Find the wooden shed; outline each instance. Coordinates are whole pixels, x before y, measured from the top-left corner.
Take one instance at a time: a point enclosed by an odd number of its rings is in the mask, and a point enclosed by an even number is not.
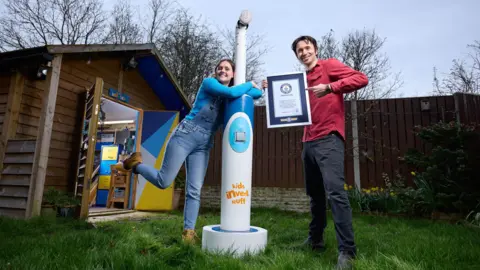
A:
[[[90,206],[97,204],[106,205],[107,196],[112,195],[113,172],[108,168],[130,152],[140,149],[146,162],[158,168],[163,157],[164,147],[170,133],[178,123],[191,109],[186,97],[165,66],[158,52],[152,44],[129,45],[57,45],[0,53],[0,167],[0,215],[27,218],[40,215],[44,192],[50,187],[64,191],[75,192],[82,200],[81,217],[87,218]],[[124,208],[154,210],[170,207],[172,190],[158,190],[140,176],[129,178],[121,196],[125,198]]]

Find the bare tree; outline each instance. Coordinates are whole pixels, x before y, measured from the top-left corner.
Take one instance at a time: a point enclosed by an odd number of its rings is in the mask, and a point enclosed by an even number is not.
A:
[[[342,39],[341,43],[336,41],[333,30],[331,30],[318,41],[319,49],[319,58],[327,59],[328,58],[336,58],[352,68],[366,74],[369,79],[369,84],[364,88],[354,92],[355,93],[345,95],[345,99],[379,99],[393,96],[396,92],[403,84],[401,77],[401,73],[392,74],[389,59],[386,54],[381,51],[386,40],[378,36],[374,30],[367,30],[365,29],[352,32]]]
[[[319,41],[318,42],[318,57],[322,59],[335,58],[341,58],[341,54],[340,49],[341,49],[341,45],[335,38],[333,29],[331,29],[328,33],[321,37]]]
[[[438,95],[450,95],[458,92],[480,94],[480,41],[475,41],[474,44],[467,45],[471,50],[471,51],[466,59],[456,59],[452,61],[453,63],[449,73],[445,75],[442,79],[438,79],[437,69],[434,67],[433,94]]]
[[[480,72],[480,41],[476,40],[475,40],[473,44],[468,45],[468,47],[472,49],[472,52],[469,54],[471,59],[473,63],[473,68],[478,72]]]
[[[131,44],[138,43],[142,42],[143,34],[141,30],[139,25],[135,21],[133,15],[132,8],[130,4],[129,0],[120,0],[114,7],[111,13],[113,20],[110,24],[109,31],[102,43],[125,44]]]
[[[175,12],[173,8],[175,2],[168,0],[151,0],[148,2],[147,9],[149,12],[145,15],[150,18],[146,20],[148,22],[144,28],[147,38],[147,42],[151,43],[155,43],[157,38],[163,30],[167,24],[167,22]]]
[[[166,26],[164,31],[156,39],[156,44],[160,51],[163,59],[170,70],[177,79],[185,94],[190,97],[195,94],[200,86],[203,79],[207,76],[212,73],[216,62],[222,58],[221,43],[216,33],[212,32],[205,23],[202,23],[201,18],[196,18],[191,15],[185,10],[179,10],[176,14],[171,22]]]
[[[102,38],[105,19],[104,13],[102,9],[102,3],[98,0],[2,0],[5,10],[1,16],[0,23],[0,49],[4,50],[17,49],[22,49],[37,46],[52,44],[88,44],[97,42]]]
[[[263,67],[264,63],[262,59],[269,51],[270,47],[265,44],[264,36],[259,34],[253,33],[248,33],[247,37],[246,50],[246,81],[256,80],[260,80],[262,77],[264,72]],[[222,41],[223,45],[222,49],[223,53],[223,57],[228,58],[235,60],[236,42],[235,30],[227,28],[227,29],[220,30],[221,35],[223,39]]]
[[[246,81],[260,81],[263,77],[263,67],[264,63],[262,59],[268,52],[271,48],[265,44],[264,36],[259,34],[249,32],[247,36],[246,47]],[[236,42],[235,29],[224,28],[226,29],[219,30],[223,39],[222,40],[223,47],[222,48],[224,58],[229,58],[235,61]],[[255,101],[255,106],[265,106],[265,99],[263,96]]]

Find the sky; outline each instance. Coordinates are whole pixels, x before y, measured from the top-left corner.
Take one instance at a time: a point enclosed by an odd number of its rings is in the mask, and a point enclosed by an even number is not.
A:
[[[213,25],[234,28],[242,9],[251,10],[253,18],[248,31],[265,36],[266,45],[272,48],[263,58],[265,75],[290,72],[294,71],[297,60],[290,48],[292,42],[297,36],[305,34],[319,38],[331,29],[335,30],[335,35],[338,39],[355,29],[375,29],[379,36],[386,38],[383,50],[389,57],[393,72],[401,72],[404,85],[398,92],[404,97],[429,95],[432,90],[433,66],[437,67],[439,73],[447,73],[454,59],[465,57],[468,52],[467,45],[476,40],[480,40],[478,12],[480,8],[480,0],[403,0],[399,1],[371,0],[342,0],[330,1],[312,0],[292,1],[280,0],[276,1],[270,0],[218,1],[210,0],[177,0],[179,4],[195,15],[200,15]],[[108,8],[116,1],[106,0],[104,7]],[[141,0],[136,5],[143,5],[148,0]]]
[[[335,32],[335,38],[340,39],[348,33],[357,29],[374,29],[380,37],[387,38],[382,51],[389,56],[392,72],[401,72],[404,85],[397,93],[404,97],[423,96],[430,94],[432,90],[433,70],[435,66],[440,74],[448,72],[453,59],[464,58],[469,51],[467,46],[480,38],[480,20],[477,13],[480,9],[480,0],[402,0],[398,1],[378,0],[337,0],[333,1],[311,0],[294,1],[290,0],[246,0],[242,1],[188,0],[175,0],[183,7],[188,9],[192,15],[203,17],[213,28],[217,26],[221,28],[230,27],[234,29],[241,11],[249,9],[254,17],[247,32],[264,35],[265,44],[271,48],[263,58],[265,75],[285,73],[295,71],[295,66],[298,62],[290,48],[292,41],[300,35],[311,35],[318,39],[332,28]],[[139,19],[149,0],[137,0],[134,4],[139,12]],[[117,0],[104,0],[104,9],[110,11]]]

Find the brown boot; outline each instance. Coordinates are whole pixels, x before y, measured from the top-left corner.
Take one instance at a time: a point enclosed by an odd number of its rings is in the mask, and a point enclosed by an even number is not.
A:
[[[142,156],[140,152],[134,152],[127,158],[122,162],[120,162],[114,166],[117,168],[120,168],[126,170],[131,170],[137,165],[142,162]]]
[[[183,231],[182,235],[182,239],[185,244],[188,244],[195,245],[195,244],[198,239],[198,237],[193,229],[187,229]]]

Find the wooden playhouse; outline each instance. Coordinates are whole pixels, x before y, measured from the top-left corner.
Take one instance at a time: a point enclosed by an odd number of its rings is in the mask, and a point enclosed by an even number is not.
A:
[[[173,186],[165,190],[159,190],[142,178],[110,171],[110,166],[132,151],[141,151],[146,163],[159,167],[163,157],[164,147],[170,133],[191,108],[185,96],[163,63],[155,47],[150,44],[135,45],[86,45],[50,46],[0,53],[0,172],[0,215],[24,218],[40,215],[45,191],[52,187],[56,190],[74,192],[81,200],[80,217],[87,218],[90,208],[98,205],[106,207],[112,200],[108,194],[117,194],[124,199],[122,208],[146,210],[169,210],[172,206]],[[112,190],[112,183],[117,183],[124,190]]]

